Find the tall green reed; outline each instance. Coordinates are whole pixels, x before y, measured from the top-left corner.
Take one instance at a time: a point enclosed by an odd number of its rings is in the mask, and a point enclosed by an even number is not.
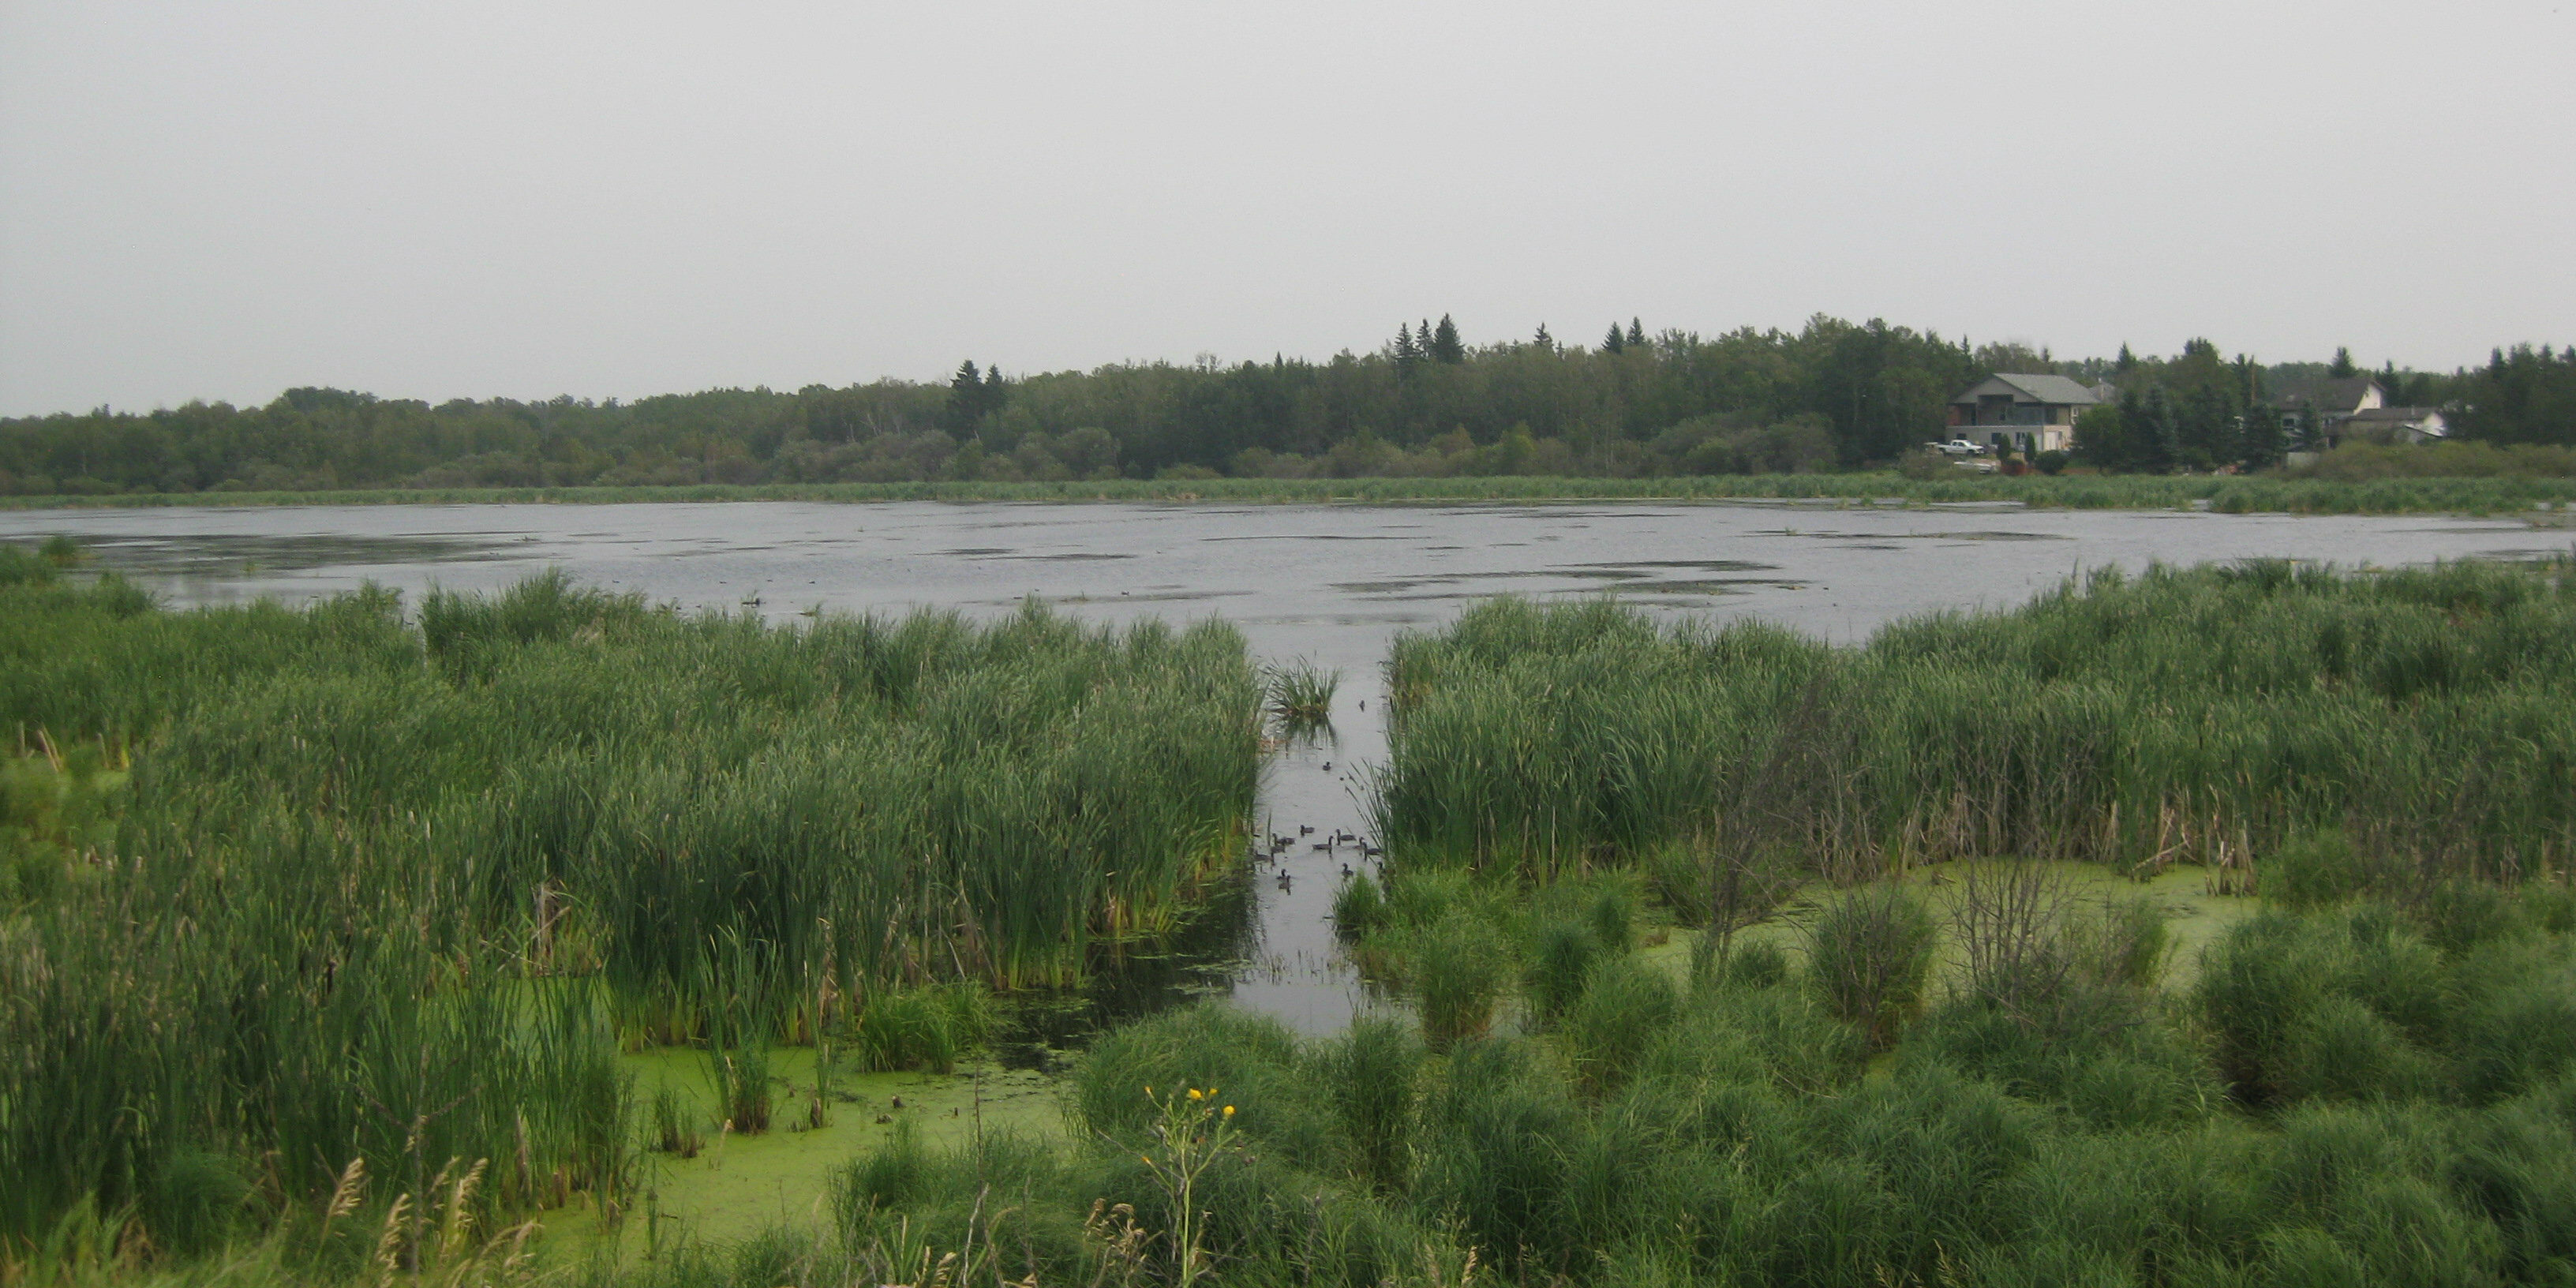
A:
[[[2343,828],[2357,844],[2427,870],[2513,875],[2565,867],[2576,857],[2576,798],[2555,789],[2576,753],[2576,581],[2563,565],[2473,564],[2358,574],[2259,564],[2087,575],[2010,612],[1938,613],[1890,625],[1863,648],[1831,649],[1761,625],[1659,627],[1609,601],[1543,607],[1510,599],[1478,606],[1442,632],[1401,637],[1389,662],[1392,760],[1378,781],[1377,827],[1409,862],[1512,865],[1540,875],[1608,858],[1692,855],[1703,863],[1785,849],[1847,880],[1920,859],[2010,854],[2154,867],[2178,861],[2241,865],[2315,829]]]
[[[326,1192],[351,1159],[414,1193],[443,1167],[489,1160],[483,1204],[521,1212],[588,1190],[613,1207],[625,1188],[633,1097],[613,1061],[621,1042],[698,1042],[734,1072],[728,1110],[755,1119],[771,1043],[889,1029],[888,1003],[955,980],[1002,987],[1080,979],[1096,951],[1173,930],[1226,876],[1258,777],[1259,689],[1239,635],[1224,626],[1092,628],[1031,607],[987,625],[937,613],[776,629],[742,616],[687,615],[544,576],[494,596],[432,594],[412,626],[392,593],[373,590],[309,606],[162,612],[120,587],[31,576],[0,590],[0,716],[56,745],[103,747],[133,767],[78,882],[54,882],[0,929],[0,1169],[40,1179],[0,1198],[0,1241],[31,1238],[80,1202],[177,1227],[197,1154],[254,1160],[272,1194]],[[972,1008],[945,1007],[937,1033],[887,1043],[884,1060],[942,1065],[977,1034]]]

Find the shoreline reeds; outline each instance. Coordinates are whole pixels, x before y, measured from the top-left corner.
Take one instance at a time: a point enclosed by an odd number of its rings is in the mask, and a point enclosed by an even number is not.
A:
[[[2091,574],[2007,612],[1929,614],[1888,626],[1862,647],[1832,648],[1759,623],[1660,626],[1616,602],[1479,604],[1441,632],[1400,636],[1388,662],[1392,757],[1377,781],[1376,829],[1406,864],[1512,866],[1539,877],[1606,861],[1654,865],[1660,885],[1686,883],[1676,857],[1711,871],[1764,864],[1774,850],[1846,882],[1917,862],[2001,854],[2088,860],[2148,871],[2178,862],[2239,868],[2316,829],[2336,829],[2414,872],[2514,876],[2567,868],[2576,857],[2576,798],[2562,788],[2576,753],[2576,578],[2562,561],[2345,573],[2273,563]]]

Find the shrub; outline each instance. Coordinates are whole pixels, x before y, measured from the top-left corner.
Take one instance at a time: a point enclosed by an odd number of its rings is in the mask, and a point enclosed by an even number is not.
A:
[[[2570,947],[2563,941],[2551,944],[2503,945],[2482,952],[2459,967],[2452,987],[2445,991],[2454,1002],[2443,1030],[2455,1049],[2461,1087],[2473,1101],[2491,1100],[2558,1083],[2576,1069],[2576,961],[2570,961]]]
[[[2260,1104],[2284,1093],[2284,1057],[2297,1024],[2327,995],[2330,982],[2343,971],[2347,959],[2329,931],[2318,923],[2292,914],[2264,911],[2230,929],[2205,952],[2193,1000],[2212,1033],[2219,1070],[2240,1098]]]
[[[1672,980],[1653,968],[1625,955],[1605,957],[1592,967],[1584,988],[1564,1014],[1563,1035],[1581,1087],[1595,1097],[1620,1085],[1630,1074],[1646,1049],[1679,1012],[1679,997]]]
[[[2400,1099],[2420,1096],[2434,1086],[2438,1071],[2432,1062],[2407,1042],[2402,1032],[2357,1000],[2344,996],[2325,996],[2293,1020],[2285,1038],[2273,1083],[2281,1094],[2298,1099]]]
[[[1467,913],[1454,911],[1424,931],[1414,940],[1412,977],[1424,1035],[1434,1049],[1446,1049],[1459,1040],[1484,1034],[1490,1026],[1497,998],[1506,975],[1508,961],[1499,937],[1484,921]]]
[[[1336,1125],[1327,1084],[1301,1051],[1295,1036],[1274,1018],[1246,1012],[1214,1000],[1169,1011],[1103,1033],[1075,1066],[1069,1100],[1074,1117],[1089,1133],[1139,1141],[1158,1118],[1144,1088],[1217,1088],[1239,1111],[1232,1123],[1269,1152],[1298,1165],[1318,1165],[1335,1156]]]
[[[1746,988],[1768,988],[1786,981],[1792,967],[1785,947],[1770,939],[1731,941],[1714,963],[1714,978],[1723,984]]]
[[[1553,1023],[1576,1001],[1585,987],[1600,952],[1593,930],[1579,923],[1551,918],[1538,924],[1524,977],[1535,1017],[1545,1023]]]
[[[2079,931],[2092,974],[2102,982],[2141,990],[2153,988],[2160,980],[2174,945],[2165,912],[2145,896],[2106,900],[2095,922]]]
[[[895,1210],[923,1200],[932,1195],[934,1160],[911,1118],[899,1118],[885,1133],[882,1142],[829,1176],[827,1194],[844,1235],[866,1230],[874,1213]]]
[[[1372,1183],[1384,1187],[1400,1186],[1411,1126],[1415,1074],[1423,1048],[1408,1026],[1380,1015],[1356,1016],[1349,1030],[1326,1050],[1323,1063],[1329,1099],[1342,1132],[1351,1144],[1356,1173]]]
[[[1830,1013],[1861,1028],[1874,1047],[1887,1047],[1921,1005],[1937,939],[1931,915],[1917,895],[1893,883],[1859,888],[1836,900],[1810,928],[1808,981]]]
[[[2426,938],[2445,953],[2457,954],[2478,945],[2509,935],[2523,927],[2524,904],[2512,893],[2488,881],[2455,877],[2438,883],[2416,904],[2415,911],[2423,925]]]
[[[1626,954],[1634,949],[1636,941],[1635,924],[1638,913],[1635,899],[1625,884],[1615,881],[1604,881],[1588,901],[1585,920],[1601,948],[1609,954]]]
[[[1511,1267],[1531,1251],[1546,1254],[1580,1238],[1581,1233],[1555,1221],[1568,1161],[1577,1149],[1584,1122],[1561,1082],[1549,1076],[1525,1044],[1503,1038],[1457,1042],[1423,1108],[1421,1163],[1413,1192],[1423,1204],[1458,1224],[1462,1242],[1487,1250],[1491,1260]]]
[[[165,1253],[181,1258],[197,1257],[216,1250],[247,1224],[254,1190],[251,1180],[238,1160],[220,1154],[190,1149],[176,1152],[163,1162],[148,1191],[144,1206],[144,1228]]]
[[[2260,868],[2261,892],[2266,899],[2296,910],[2321,909],[2384,886],[2387,874],[2375,870],[2340,829],[2299,833],[2286,842]]]

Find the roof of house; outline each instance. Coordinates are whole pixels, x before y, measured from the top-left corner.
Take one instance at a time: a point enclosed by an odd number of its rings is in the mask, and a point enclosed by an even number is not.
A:
[[[2371,376],[2282,381],[2272,392],[2276,401],[2286,404],[2304,404],[2348,411],[2358,406],[2363,400],[2369,388],[2378,384]]]
[[[1998,373],[1953,400],[1958,403],[1973,404],[1979,391],[1996,382],[2004,383],[2016,396],[2014,401],[2058,405],[2089,406],[2103,401],[2095,390],[2067,377],[2050,374],[2028,374]]]
[[[2440,416],[2439,409],[2427,407],[2383,407],[2362,410],[2354,413],[2348,419],[2357,422],[2368,422],[2410,424],[2420,423]]]

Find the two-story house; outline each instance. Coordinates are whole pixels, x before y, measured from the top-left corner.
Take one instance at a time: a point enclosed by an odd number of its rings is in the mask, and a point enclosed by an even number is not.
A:
[[[2050,374],[1995,374],[1952,399],[1948,422],[1954,434],[1982,445],[2012,449],[2022,453],[2070,450],[2074,420],[2086,410],[2109,400],[2108,386],[2088,387],[2068,377]]]

